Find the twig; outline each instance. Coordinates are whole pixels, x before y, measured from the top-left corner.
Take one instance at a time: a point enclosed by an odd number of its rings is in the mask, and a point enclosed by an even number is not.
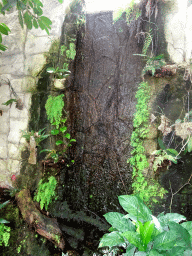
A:
[[[172,191],[172,189],[171,184],[169,179],[169,181],[171,192],[171,200],[169,208],[170,208],[170,212],[171,214],[171,209],[173,198],[175,195],[187,185],[191,185],[190,181],[192,177],[192,174],[191,174],[187,182],[180,187],[174,194]]]

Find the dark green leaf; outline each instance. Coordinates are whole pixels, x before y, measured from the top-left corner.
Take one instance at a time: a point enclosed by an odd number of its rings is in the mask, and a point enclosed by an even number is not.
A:
[[[180,256],[184,254],[184,252],[185,248],[178,246],[174,246],[171,250],[166,253],[166,256],[174,256],[172,255],[176,256]]]
[[[50,67],[45,70],[49,73],[55,73],[56,71],[54,67]]]
[[[2,24],[1,22],[0,27],[0,33],[7,35],[8,35],[8,31]]]
[[[0,43],[2,43],[2,36],[0,32]]]
[[[51,153],[53,151],[49,149],[44,149],[40,151],[40,154],[44,152],[49,153]]]
[[[55,144],[58,146],[59,145],[63,144],[63,141],[61,140],[57,140]]]
[[[33,26],[37,29],[39,27],[37,22],[35,18],[33,20]]]
[[[169,148],[171,149],[166,149],[166,152],[171,155],[175,157],[176,156],[179,154],[177,150],[173,149]]]
[[[30,1],[28,2],[31,8],[33,9],[33,7],[34,7],[32,2]]]
[[[54,135],[55,135],[59,134],[59,130],[57,129],[53,129],[55,130],[51,130],[51,134]]]
[[[102,237],[98,247],[100,248],[103,247],[107,246],[109,247],[116,246],[123,243],[124,242],[125,242],[124,238],[121,236],[120,236],[119,232],[115,231],[114,232],[107,234],[106,234]]]
[[[43,6],[43,5],[41,1],[39,0],[32,0],[36,6],[44,7]]]
[[[124,216],[123,214],[116,212],[109,212],[104,215],[105,219],[112,225],[112,227],[116,228],[118,231],[122,232],[131,231],[135,231],[135,227],[129,219],[125,219],[123,218]]]
[[[164,150],[166,149],[166,147],[162,140],[159,138],[158,137],[158,142],[161,149]]]
[[[189,248],[191,247],[190,240],[190,235],[188,231],[183,227],[177,223],[173,222],[169,222],[169,227],[171,232],[172,231],[177,234],[177,245],[180,246],[187,248],[187,247]]]
[[[8,12],[9,8],[13,7],[17,4],[17,0],[10,0],[12,1],[7,1],[7,5],[6,3],[1,10],[3,12],[7,10]]]
[[[162,250],[167,250],[171,249],[175,246],[177,242],[177,238],[178,238],[176,233],[173,231],[165,231],[161,233],[155,237],[154,242],[153,249]]]
[[[192,241],[192,221],[186,221],[188,222],[184,222],[180,225],[183,227],[188,231],[191,237],[191,243]]]
[[[17,100],[15,99],[11,99],[6,102],[2,103],[2,104],[7,106],[13,103],[13,102],[17,102]]]
[[[131,195],[123,195],[118,197],[120,204],[123,208],[126,211],[133,216],[135,216],[136,220],[140,220],[141,222],[145,222],[151,220],[152,220],[152,213],[150,210],[143,202],[139,197]]]
[[[25,23],[28,29],[31,30],[32,28],[32,16],[26,11],[23,16],[24,20]]]
[[[0,204],[0,209],[1,209],[7,205],[10,201],[11,200],[9,200],[5,202]]]
[[[38,21],[38,22],[41,29],[44,30],[45,29],[45,25],[43,23],[39,18]]]
[[[135,246],[130,244],[126,250],[126,253],[123,254],[123,256],[133,256],[135,252],[136,248]]]
[[[157,250],[152,249],[149,254],[149,256],[162,256],[164,254],[160,254]],[[172,254],[172,256],[173,256],[173,255]]]
[[[18,11],[19,22],[22,28],[23,28],[23,18],[21,12],[22,11]]]
[[[182,256],[192,256],[192,250],[186,250]]]

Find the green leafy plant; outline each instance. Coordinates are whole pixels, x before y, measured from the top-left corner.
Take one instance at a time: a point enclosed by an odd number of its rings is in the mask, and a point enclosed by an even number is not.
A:
[[[165,189],[160,186],[158,182],[151,178],[147,179],[143,174],[144,170],[145,170],[149,167],[149,163],[145,154],[145,149],[143,146],[143,139],[147,137],[148,132],[149,118],[149,112],[148,105],[150,97],[149,88],[148,83],[142,82],[138,88],[136,95],[137,100],[136,111],[134,115],[133,124],[134,130],[131,137],[131,145],[133,148],[132,153],[131,151],[132,157],[128,161],[132,167],[132,175],[133,181],[132,185],[134,194],[138,194],[146,203],[158,202],[157,197],[163,198],[164,194],[166,193]]]
[[[21,131],[23,132],[22,137],[24,137],[28,143],[29,141],[30,143],[30,137],[33,136],[35,138],[36,146],[39,146],[40,142],[44,140],[50,136],[51,135],[46,135],[44,131],[45,129],[44,127],[42,130],[41,128],[38,132],[34,132],[33,130],[30,132]]]
[[[168,256],[180,256],[182,255],[187,256],[192,254],[192,221],[182,222],[186,220],[185,216],[175,213],[159,214],[157,217],[153,216],[150,210],[138,196],[128,195],[123,195],[118,197],[120,204],[127,213],[126,215],[116,212],[110,212],[104,215],[105,219],[113,226],[108,230],[112,233],[108,233],[103,236],[100,241],[99,248],[108,247],[111,252],[117,247],[122,247],[127,251],[120,255],[129,256],[145,256],[157,256],[161,255]]]
[[[49,205],[52,201],[57,199],[56,196],[56,191],[57,181],[55,177],[54,176],[50,176],[48,179],[48,182],[43,182],[43,180],[41,179],[38,185],[37,192],[35,193],[34,200],[40,203],[40,205],[41,209],[45,208],[45,210],[47,210]]]
[[[9,28],[6,24],[2,23],[0,25],[0,50],[4,51],[8,48],[6,46],[2,44],[2,34],[7,35],[8,35],[9,32],[11,32]]]
[[[67,68],[59,69],[59,67],[58,67],[55,69],[54,67],[50,67],[46,69],[47,72],[56,75],[54,76],[58,79],[66,78],[70,75],[71,71],[70,72]]]
[[[0,218],[0,245],[1,247],[4,243],[4,246],[8,246],[8,244],[10,236],[10,231],[11,231],[10,227],[9,227],[4,224],[8,223],[10,222],[2,218]],[[0,210],[4,207],[9,203],[9,200],[5,202],[1,204],[0,205]]]
[[[40,153],[44,152],[48,153],[47,159],[49,157],[53,159],[55,163],[58,162],[59,158],[59,156],[65,154],[66,150],[70,147],[72,142],[76,142],[76,140],[71,138],[70,134],[65,131],[67,131],[67,127],[65,124],[65,123],[67,119],[61,119],[60,126],[58,129],[52,129],[51,131],[51,135],[55,136],[59,136],[61,138],[57,140],[56,139],[55,145],[58,146],[63,145],[62,149],[57,151],[58,150],[52,149],[54,150],[49,149],[45,149],[40,152]],[[56,125],[56,123],[51,124],[54,125]],[[73,163],[73,159],[71,162]],[[66,140],[63,140],[64,139]]]
[[[46,112],[48,117],[48,121],[49,119],[52,125],[53,124],[53,122],[57,129],[58,128],[60,123],[61,123],[62,111],[64,106],[64,102],[63,100],[64,94],[60,94],[62,95],[55,96],[49,95],[49,96],[45,105]]]
[[[70,43],[69,45],[69,49],[66,50],[66,57],[70,59],[74,60],[76,53],[76,47],[74,43]]]

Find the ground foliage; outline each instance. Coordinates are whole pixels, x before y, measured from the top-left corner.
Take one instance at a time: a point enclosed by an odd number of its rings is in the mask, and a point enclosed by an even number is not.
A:
[[[100,241],[99,247],[109,247],[108,253],[104,255],[119,255],[119,251],[121,251],[120,255],[129,256],[158,256],[162,255],[167,256],[180,256],[182,255],[187,256],[192,254],[192,221],[186,221],[185,216],[175,213],[160,213],[157,217],[153,216],[150,210],[139,197],[131,195],[123,195],[118,197],[120,204],[127,213],[126,215],[116,212],[110,212],[104,215],[105,219],[113,226],[109,229],[110,233],[105,234]]]

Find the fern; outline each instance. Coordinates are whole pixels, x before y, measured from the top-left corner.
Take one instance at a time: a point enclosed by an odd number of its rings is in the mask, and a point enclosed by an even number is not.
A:
[[[52,124],[56,125],[56,128],[58,128],[60,123],[61,123],[62,112],[64,105],[64,103],[63,98],[64,94],[62,94],[58,96],[51,96],[50,94],[45,105],[46,112],[48,117],[48,121],[49,119],[51,123]]]
[[[53,176],[52,176],[48,178],[49,181],[45,183],[43,183],[41,179],[40,182],[39,182],[37,191],[35,195],[34,200],[40,203],[40,206],[42,210],[45,206],[46,211],[47,210],[49,205],[52,201],[56,194],[55,190],[57,185],[57,181],[55,177]]]
[[[150,29],[149,32],[144,33],[147,34],[145,38],[144,45],[142,50],[142,54],[146,55],[149,47],[152,41],[153,36],[152,33],[152,29]]]

